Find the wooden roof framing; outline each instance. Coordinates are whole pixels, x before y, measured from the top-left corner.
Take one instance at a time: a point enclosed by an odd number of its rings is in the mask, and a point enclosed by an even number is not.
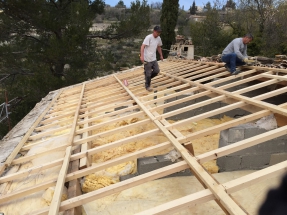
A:
[[[236,76],[231,76],[220,63],[206,63],[194,61],[167,60],[160,63],[161,73],[151,81],[155,91],[148,94],[144,88],[143,67],[138,67],[122,73],[112,75],[105,78],[88,81],[69,88],[61,89],[31,127],[10,156],[0,168],[1,175],[8,166],[19,165],[32,159],[60,150],[66,150],[66,154],[63,158],[45,163],[25,170],[0,177],[0,184],[8,183],[16,179],[36,174],[42,170],[57,166],[61,166],[58,177],[21,190],[14,191],[0,196],[0,203],[8,202],[46,189],[51,186],[57,186],[50,207],[33,210],[30,214],[56,214],[60,211],[72,209],[84,204],[103,197],[185,169],[190,168],[205,189],[200,191],[144,211],[138,214],[171,214],[184,208],[209,201],[215,200],[226,214],[247,214],[243,206],[234,201],[230,194],[272,176],[281,174],[286,171],[287,161],[272,166],[240,178],[221,184],[214,179],[204,168],[201,164],[280,136],[287,134],[287,125],[230,145],[195,156],[185,148],[191,144],[191,140],[259,119],[272,113],[287,116],[287,104],[275,105],[262,101],[287,92],[287,86],[250,98],[241,94],[287,80],[287,70],[283,69],[254,67],[245,67],[244,71]],[[64,184],[109,167],[147,155],[151,152],[159,151],[172,145],[181,155],[184,160],[166,167],[87,193],[73,196],[66,200],[61,202],[61,195]],[[168,141],[95,165],[91,165],[91,156],[99,152],[117,147],[135,140],[158,134],[164,135]],[[179,126],[217,115],[237,108],[248,110],[251,114],[216,126],[185,135],[178,130]],[[92,149],[90,144],[93,140],[107,136],[135,126],[144,125],[152,122],[156,128],[135,135],[126,137]],[[16,158],[17,153],[28,151],[33,146],[61,136],[67,136],[68,140],[65,145],[61,145],[40,153]],[[166,120],[169,117],[213,103],[221,101],[229,105],[211,111],[171,123]],[[126,119],[144,115],[148,118],[129,125],[122,126],[95,134],[91,133],[94,129]],[[208,100],[197,103],[165,113],[159,112],[165,108],[198,98],[208,96]],[[267,79],[255,85],[231,92],[227,89],[261,78]],[[74,161],[80,161],[78,170],[72,172],[68,170],[69,164]],[[167,102],[167,99],[189,94],[189,96],[176,100]],[[117,116],[105,122],[91,123],[103,118]],[[82,147],[77,153],[72,153],[76,146]],[[123,84],[123,79],[128,80],[128,87]],[[60,133],[68,129],[68,133]],[[50,136],[56,133],[60,135]]]

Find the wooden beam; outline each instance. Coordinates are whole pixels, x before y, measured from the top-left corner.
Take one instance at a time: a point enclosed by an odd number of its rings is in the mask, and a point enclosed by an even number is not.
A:
[[[61,200],[63,188],[65,181],[68,168],[70,160],[70,158],[72,150],[72,146],[77,123],[78,115],[79,115],[80,107],[84,93],[85,87],[85,83],[83,83],[82,89],[78,103],[77,109],[75,112],[73,123],[70,134],[69,135],[67,143],[68,147],[66,148],[66,152],[62,166],[58,177],[56,185],[55,190],[51,203],[49,210],[49,215],[59,214],[58,213]]]
[[[173,200],[157,206],[135,214],[138,215],[147,215],[145,214],[154,215],[166,215],[173,214],[183,209],[193,207],[198,205],[215,199],[212,193],[207,189],[201,191]],[[227,193],[232,193],[238,191],[267,179],[278,176],[286,172],[287,165],[287,161],[277,164],[274,166],[263,169],[239,178],[225,183],[223,185],[226,189]]]
[[[216,159],[218,158],[232,153],[258,144],[278,137],[287,134],[287,126],[283,126],[283,127],[278,128],[264,133],[238,142],[234,143],[231,145],[225,146],[211,151],[197,156],[196,157],[200,163],[203,163],[210,160]]]
[[[142,157],[146,156],[152,152],[155,153],[153,152],[161,151],[171,146],[171,142],[163,142],[153,146],[122,156],[99,164],[88,167],[85,169],[79,170],[75,172],[67,174],[66,178],[66,182],[72,181],[101,170],[114,166],[120,163],[122,163]],[[57,179],[53,179],[55,180],[51,180],[35,185],[33,185],[33,187],[26,188],[15,192],[13,192],[3,196],[0,196],[0,202],[4,202],[12,200],[23,197],[55,185],[57,181]],[[82,157],[83,156],[79,156],[84,153],[79,153],[72,155],[70,161],[75,161]]]
[[[82,195],[81,187],[80,183],[78,179],[74,179],[76,180],[72,180],[69,182],[68,191],[68,199]],[[79,160],[75,160],[71,162],[70,163],[69,168],[68,170],[69,174],[78,171],[80,166],[79,165]],[[82,215],[82,207],[74,207],[76,208],[72,208],[65,212],[65,215]],[[80,146],[78,146],[74,151],[73,149],[73,154],[79,153],[81,150]]]
[[[222,186],[215,181],[214,180],[204,169],[197,161],[195,157],[189,154],[187,151],[165,127],[157,120],[155,118],[139,100],[123,85],[122,85],[127,91],[130,95],[146,113],[154,122],[158,127],[165,135],[174,146],[176,150],[180,152],[182,156],[189,165],[192,170],[202,181],[211,191],[215,197],[219,200],[226,210],[231,214],[238,215],[242,214],[246,214],[232,199],[224,190]],[[120,80],[115,76],[114,76],[118,81],[121,85],[122,84]]]
[[[64,211],[69,209],[75,207],[85,204],[92,201],[112,194],[131,188],[152,180],[160,178],[186,169],[188,166],[185,161],[182,161],[177,163],[146,173],[130,179],[125,180],[115,184],[84,194],[79,197],[75,197],[62,202],[60,207],[60,211]],[[48,208],[48,207],[29,213],[32,215],[42,215],[47,214]]]
[[[13,160],[19,152],[24,144],[28,139],[33,131],[42,119],[58,98],[59,96],[62,92],[62,90],[59,90],[55,97],[52,100],[42,113],[36,120],[30,128],[26,133],[19,143],[15,148],[13,151],[6,160],[5,163],[0,166],[0,175],[3,173],[6,167],[10,166]]]

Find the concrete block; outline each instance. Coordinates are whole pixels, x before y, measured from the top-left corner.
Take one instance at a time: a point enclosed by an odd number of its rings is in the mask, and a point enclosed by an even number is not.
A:
[[[185,169],[185,170],[175,173],[172,174],[164,177],[162,178],[175,177],[185,176],[189,176],[193,175],[190,169]]]
[[[257,135],[267,132],[265,131],[267,130],[256,127],[252,127],[254,128],[247,128],[246,127],[245,132],[244,136],[245,134],[245,139],[256,136]]]
[[[238,128],[237,127],[229,129],[228,136],[228,142],[230,143],[234,143],[239,141],[244,140],[244,133],[245,129],[243,128]]]
[[[143,174],[166,166],[171,164],[173,163],[169,160],[167,160],[160,158],[159,159],[156,157],[161,157],[162,155],[160,156],[148,157],[144,158],[140,158],[137,160],[137,164],[138,174]]]
[[[240,169],[251,169],[255,170],[262,169],[268,166],[269,164],[270,158],[270,154],[254,154],[252,155],[245,155],[241,156],[242,158],[241,166]]]
[[[217,159],[217,164],[219,168],[219,172],[232,171],[239,170],[241,166],[241,156],[225,156]]]
[[[122,181],[135,177],[139,175],[140,174],[136,173],[134,174],[130,174],[122,176],[120,176],[120,181]]]
[[[276,154],[271,154],[270,159],[269,165],[273,165],[287,160],[287,153],[278,153]]]
[[[222,142],[219,142],[219,147],[223,147],[224,146],[229,145],[228,136],[229,130],[227,129],[228,130],[224,130],[220,132],[220,141]]]
[[[274,139],[269,141],[268,141],[258,144],[257,154],[258,153],[268,153],[270,154],[275,153],[284,152],[286,148],[286,143],[282,140],[278,139]]]
[[[238,156],[245,155],[251,155],[255,153],[256,155],[257,147],[258,146],[254,146],[244,149],[241,150],[233,153],[229,155],[232,156],[236,156],[240,155]]]

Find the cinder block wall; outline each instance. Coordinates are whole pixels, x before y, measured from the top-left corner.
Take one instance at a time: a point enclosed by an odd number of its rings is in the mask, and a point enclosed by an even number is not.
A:
[[[270,161],[272,156],[280,154],[287,152],[287,134],[277,138],[269,141],[264,142],[259,144],[239,151],[223,157],[217,159],[217,163],[220,172],[228,171],[243,170],[255,170],[262,169],[270,165]],[[219,147],[223,147],[237,142],[243,140],[250,138],[263,133],[267,130],[256,127],[251,124],[247,124],[241,126],[235,127],[222,131],[220,135]],[[275,163],[273,162],[271,165]]]

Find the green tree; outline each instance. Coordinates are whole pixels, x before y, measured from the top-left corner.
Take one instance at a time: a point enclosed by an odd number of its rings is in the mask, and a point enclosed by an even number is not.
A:
[[[91,32],[89,31],[93,21],[97,15],[103,13],[105,4],[102,0],[89,1],[87,0],[64,0],[58,1],[36,0],[32,1],[24,0],[1,0],[0,7],[3,11],[0,15],[0,72],[1,84],[0,88],[7,91],[9,100],[18,97],[25,97],[21,105],[15,106],[11,115],[12,125],[14,125],[28,113],[35,105],[39,101],[51,91],[58,89],[62,87],[84,81],[97,75],[103,75],[103,73],[95,73],[96,66],[104,62],[100,68],[100,72],[104,72],[112,69],[112,65],[107,63],[107,59],[111,58],[111,54],[105,52],[97,46],[96,40],[92,38],[98,35],[90,36]],[[103,35],[108,39],[122,39],[135,36],[148,28],[149,24],[149,8],[145,1],[142,6],[139,1],[131,3],[131,8],[121,17],[121,21],[114,24],[102,34],[98,34],[99,38]],[[5,100],[0,97],[0,104]],[[5,80],[1,79],[7,76]]]
[[[200,22],[193,22],[191,25],[191,35],[193,43],[196,49],[195,50],[195,54],[201,56],[210,56],[220,54],[228,43],[233,39],[232,37],[232,33],[223,30],[221,20],[220,22],[220,17],[217,10],[213,9],[211,10],[206,12],[206,18],[204,21]]]
[[[177,22],[178,16],[179,0],[165,0],[163,1],[162,10],[162,14],[160,20],[161,22],[162,32],[161,36],[163,44],[163,53],[165,59],[168,56],[169,52],[171,45],[175,42],[175,30],[174,32]]]
[[[208,2],[207,3],[204,7],[204,9],[209,10],[211,10],[212,9],[211,4],[212,3]]]
[[[112,40],[118,40],[130,38],[138,36],[141,32],[145,31],[149,28],[150,24],[150,8],[146,0],[143,0],[142,3],[138,0],[135,0],[137,1],[131,3],[131,5],[130,9],[125,11],[119,18],[119,22],[112,23],[109,27],[102,31],[96,31],[89,35],[90,38],[98,38]]]
[[[118,8],[126,8],[126,7],[123,1],[121,0],[120,0],[115,7]]]
[[[190,13],[191,15],[195,15],[197,10],[197,8],[195,4],[195,1],[193,1],[193,3],[191,7],[190,8]]]
[[[228,0],[225,6],[226,7],[232,8],[234,10],[236,7],[236,3],[232,0]]]
[[[178,34],[181,35],[189,36],[189,27],[188,23],[189,17],[189,13],[183,10],[179,10],[178,18],[177,20]]]
[[[30,70],[38,64],[41,64],[50,70],[51,74],[58,77],[68,75],[63,68],[67,63],[74,72],[86,66],[93,56],[92,49],[90,49],[92,42],[87,36],[93,20],[96,16],[104,11],[104,2],[97,0],[92,3],[85,0],[73,1],[68,0],[58,1],[52,1],[40,0],[30,1],[4,0],[0,2],[0,7],[3,11],[0,16],[2,21],[0,25],[1,32],[6,32],[0,35],[1,42],[10,41],[1,47],[1,53],[15,60],[16,66],[13,66],[15,70]],[[11,61],[5,69],[11,71]]]

